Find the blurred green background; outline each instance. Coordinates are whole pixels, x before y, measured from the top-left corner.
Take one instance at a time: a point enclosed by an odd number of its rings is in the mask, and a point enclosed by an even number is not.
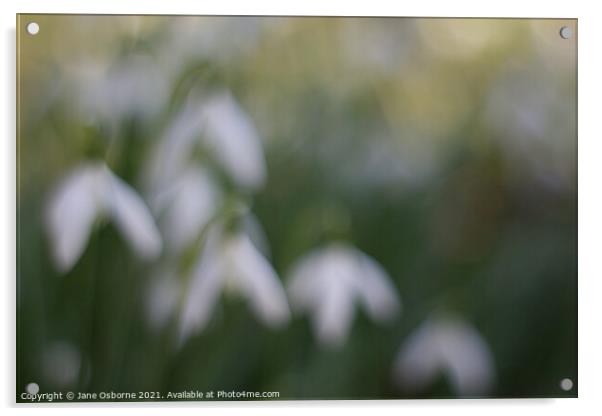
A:
[[[496,372],[492,397],[575,397],[577,390],[577,341],[576,20],[497,19],[218,17],[20,15],[18,23],[18,214],[17,395],[33,380],[45,391],[135,391],[222,390],[279,391],[281,399],[457,397],[443,375],[421,394],[407,394],[396,386],[392,376],[394,360],[405,338],[434,312],[452,312],[476,328],[491,350]],[[403,313],[387,326],[375,325],[360,308],[344,346],[327,349],[315,341],[307,316],[296,316],[282,329],[269,329],[257,321],[245,302],[224,295],[207,328],[176,348],[173,328],[150,330],[145,314],[148,280],[160,262],[137,259],[111,222],[96,225],[82,256],[70,272],[59,273],[51,260],[51,241],[44,223],[44,208],[54,187],[74,166],[89,157],[103,158],[114,173],[144,195],[144,168],[155,146],[180,110],[186,94],[198,85],[228,89],[253,122],[263,142],[267,175],[265,184],[254,192],[240,192],[265,232],[271,264],[284,282],[292,265],[305,253],[330,241],[343,239],[378,261],[388,273],[403,303]],[[144,60],[124,75],[134,107],[109,106],[101,116],[87,108],[86,86],[97,81],[80,76],[82,65],[108,71],[128,64],[133,55]],[[33,37],[24,30],[30,20],[40,24],[40,32]],[[576,387],[565,393],[558,383],[571,377]],[[574,29],[571,40],[558,36],[562,25]]]

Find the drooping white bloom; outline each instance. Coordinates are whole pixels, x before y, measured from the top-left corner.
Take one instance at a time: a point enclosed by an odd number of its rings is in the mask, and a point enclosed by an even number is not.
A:
[[[199,103],[196,94],[192,93],[184,107],[174,118],[163,135],[156,148],[144,175],[148,188],[155,192],[161,192],[189,165],[191,152],[200,139],[202,121],[199,111]]]
[[[189,287],[185,286],[186,279],[180,278],[177,266],[173,260],[166,259],[163,266],[159,268],[149,282],[146,297],[146,315],[150,329],[160,330],[175,316],[179,313],[178,309],[184,301],[193,302],[199,297],[188,295]],[[252,245],[266,258],[269,254],[269,249],[265,235],[258,221],[250,212],[245,212],[242,223],[243,229],[242,235],[247,236]],[[209,234],[214,236],[211,241],[216,241],[218,232],[216,228]],[[232,288],[232,284],[225,284],[224,289]],[[207,251],[207,246],[201,255]],[[197,266],[201,259],[197,259]],[[208,315],[205,319],[209,319]]]
[[[386,271],[375,261],[357,249],[342,243],[335,243],[304,256],[293,268],[288,286],[292,306],[300,312],[310,314],[316,336],[321,343],[336,346],[342,344],[347,338],[354,315],[356,303],[360,303],[373,320],[383,322],[392,318],[399,312],[401,303]]]
[[[77,261],[83,252],[95,221],[103,217],[110,217],[125,238],[139,256],[146,259],[154,258],[161,252],[162,240],[149,210],[136,191],[115,175],[111,171],[103,162],[88,162],[76,168],[63,179],[51,196],[46,211],[46,221],[52,244],[52,251],[57,267],[63,272],[69,271]]]
[[[192,271],[191,284],[186,294],[180,318],[180,342],[184,341],[191,333],[203,330],[207,324],[222,292],[226,291],[240,295],[248,301],[257,318],[269,327],[277,327],[287,322],[290,314],[285,292],[276,273],[270,264],[257,249],[246,234],[242,232],[231,234],[224,232],[219,225],[213,225],[209,231],[204,248]]]
[[[243,215],[243,228],[245,232],[248,236],[253,244],[262,254],[265,257],[269,260],[271,256],[271,253],[268,240],[264,230],[256,216],[248,210]]]
[[[177,253],[190,244],[199,236],[202,230],[215,213],[222,199],[221,194],[206,170],[199,167],[189,166],[168,186],[160,193],[155,196],[151,204],[155,212],[163,213],[161,224],[166,245],[173,252]]]
[[[227,91],[212,96],[203,104],[202,113],[205,119],[204,132],[205,143],[213,152],[225,169],[240,186],[247,188],[256,188],[264,183],[266,174],[265,162],[260,139],[251,120]]]
[[[495,375],[493,358],[488,346],[477,330],[465,322],[456,318],[446,317],[437,317],[429,319],[414,331],[402,346],[394,367],[394,373],[396,380],[402,389],[410,393],[420,392],[433,383],[439,374],[444,374],[457,394],[461,396],[479,396],[487,394],[493,385]]]
[[[167,78],[157,63],[150,55],[140,54],[132,54],[123,59],[99,61],[87,60],[82,64],[71,65],[67,69],[75,83],[72,89],[75,93],[72,102],[77,106],[74,110],[83,118],[89,121],[101,121],[115,124],[125,117],[138,117],[147,119],[160,111],[168,94]]]
[[[184,107],[171,124],[157,148],[148,170],[147,179],[151,187],[156,188],[170,182],[187,166],[194,147],[199,144],[207,150],[230,177],[242,188],[254,189],[265,183],[266,169],[261,140],[251,120],[228,91],[222,91],[204,94],[197,91],[193,91]]]

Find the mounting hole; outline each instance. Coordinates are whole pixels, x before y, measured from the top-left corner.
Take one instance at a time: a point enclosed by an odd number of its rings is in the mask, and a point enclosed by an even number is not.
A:
[[[26,387],[26,392],[32,395],[34,395],[38,393],[39,391],[39,385],[36,383],[28,383]]]
[[[35,35],[39,32],[40,28],[38,23],[34,22],[31,22],[27,24],[26,28],[27,32],[31,35]]]
[[[569,391],[572,390],[573,386],[573,383],[571,379],[569,378],[565,378],[561,380],[560,385],[561,389],[565,391]]]
[[[571,28],[567,26],[563,26],[560,30],[559,33],[562,39],[568,39],[572,37],[573,32]]]

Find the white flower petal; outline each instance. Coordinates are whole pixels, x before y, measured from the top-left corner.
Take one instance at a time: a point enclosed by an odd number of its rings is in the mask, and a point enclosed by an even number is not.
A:
[[[314,295],[318,282],[314,281],[319,278],[320,263],[321,255],[319,251],[313,251],[301,258],[293,267],[289,274],[290,276],[288,280],[287,287],[292,307],[299,312],[306,312],[311,310],[317,299]]]
[[[236,183],[243,187],[250,188],[257,188],[264,183],[266,175],[266,169],[261,140],[251,120],[239,106],[229,92],[222,92],[211,97],[204,103],[202,113],[205,124],[204,137],[206,143],[214,153],[217,158]]]
[[[210,229],[200,257],[196,264],[192,273],[192,278],[183,307],[180,319],[180,328],[179,339],[180,345],[194,332],[201,331],[205,328],[211,317],[213,310],[218,299],[223,285],[223,267],[221,259],[219,259],[219,245],[221,237],[221,230],[216,226]]]
[[[370,316],[377,321],[384,321],[389,320],[396,316],[400,309],[400,302],[390,278],[382,266],[366,255],[358,251],[357,254],[357,260],[359,264],[359,271],[361,274],[361,288],[358,292],[359,297],[364,304]]]
[[[345,244],[336,243],[322,249],[316,250],[305,256],[293,267],[288,285],[292,305],[297,311],[310,313],[314,330],[319,341],[325,344],[341,345],[347,337],[353,320],[355,303],[359,301],[363,303],[369,316],[374,320],[383,321],[396,315],[400,305],[394,287],[385,271],[373,260],[359,251]]]
[[[253,244],[247,235],[241,234],[229,238],[226,244],[226,257],[231,270],[232,276],[236,281],[242,294],[248,298],[254,311],[265,324],[276,327],[288,322],[290,313],[285,293],[277,274],[269,263]]]
[[[254,246],[269,260],[271,255],[268,239],[261,225],[256,216],[251,213],[252,212],[248,212],[244,215],[243,224],[245,232],[249,237]]]
[[[485,341],[475,329],[463,322],[455,320],[448,320],[439,323],[440,327],[438,333],[438,344],[441,349],[440,353],[446,365],[449,377],[457,392],[463,396],[473,396],[484,395],[491,389],[494,378],[494,371],[493,358]]]
[[[131,54],[125,59],[119,60],[117,65],[109,70],[106,82],[106,87],[110,93],[109,102],[114,118],[121,117],[125,115],[134,115],[142,117],[152,117],[162,109],[169,90],[166,76],[159,67],[157,62],[149,55],[141,54]]]
[[[244,232],[232,235],[224,235],[221,224],[210,226],[205,245],[193,271],[191,283],[181,316],[180,342],[184,341],[193,331],[202,331],[210,319],[221,292],[230,287],[247,300],[252,310],[263,323],[272,327],[277,327],[288,321],[290,315],[287,299],[277,274]]]
[[[265,182],[266,169],[261,140],[251,120],[239,106],[229,92],[221,92],[205,97],[198,91],[192,91],[185,106],[172,123],[155,151],[153,159],[147,169],[147,185],[155,190],[167,184],[183,169],[198,138],[202,138],[205,145],[238,185],[245,188],[257,188]]]
[[[315,280],[316,288],[312,296],[316,298],[315,310],[313,315],[316,334],[321,343],[338,347],[346,340],[354,317],[354,304],[356,300],[358,287],[357,263],[353,252],[347,246],[340,244],[332,244],[323,251],[319,260],[318,274]]]
[[[422,391],[432,383],[442,369],[443,364],[440,356],[438,343],[430,325],[424,324],[412,333],[404,343],[398,355],[395,365],[395,376],[398,383],[403,390],[410,393],[414,393]]]
[[[105,172],[108,178],[107,194],[106,197],[110,203],[111,209],[111,214],[119,229],[140,257],[152,259],[160,254],[162,246],[162,240],[153,218],[148,208],[136,191],[106,168]]]
[[[75,84],[71,90],[75,92],[75,97],[71,100],[76,107],[74,110],[83,118],[90,121],[101,121],[116,124],[125,117],[136,116],[147,118],[156,114],[162,107],[168,92],[166,75],[159,69],[157,63],[149,55],[133,54],[124,59],[112,60],[113,65],[107,65],[107,60],[96,61],[88,59],[83,63],[68,65],[69,79],[75,80]]]
[[[314,296],[318,296],[320,300],[317,304],[313,314],[313,326],[317,337],[322,344],[335,347],[342,345],[348,336],[354,316],[354,298],[349,287],[342,285],[335,279],[329,279],[324,282],[326,286],[321,294],[314,294]],[[329,288],[328,286],[336,286],[336,287]]]
[[[221,198],[217,189],[213,184],[208,174],[202,168],[188,168],[173,185],[163,226],[166,242],[175,252],[179,252],[194,241],[214,214]]]
[[[145,177],[147,185],[150,189],[162,191],[166,187],[170,188],[171,182],[186,166],[192,150],[201,133],[202,122],[201,109],[201,102],[195,92],[191,93],[187,103],[170,125],[164,135],[155,149],[153,156],[150,163],[147,168]]]
[[[66,179],[62,181],[52,195],[46,211],[46,220],[51,238],[53,257],[58,268],[63,272],[67,272],[72,268],[83,252],[89,237],[93,223],[103,209],[102,201],[99,197],[99,182],[98,167],[93,165],[85,165],[75,169]]]
[[[476,330],[464,322],[456,319],[446,318],[435,318],[426,322],[407,340],[400,351],[395,367],[396,377],[404,390],[410,392],[422,391],[431,384],[439,373],[444,372],[454,390],[461,396],[478,396],[485,395],[491,389],[495,377],[493,359],[486,343]]]

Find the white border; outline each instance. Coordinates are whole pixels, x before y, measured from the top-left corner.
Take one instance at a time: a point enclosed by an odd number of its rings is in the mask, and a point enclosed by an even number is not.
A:
[[[597,261],[602,255],[601,235],[602,199],[600,193],[602,186],[602,137],[600,125],[602,114],[600,79],[602,72],[600,55],[602,34],[602,16],[595,10],[594,1],[534,2],[529,3],[523,0],[506,0],[502,2],[465,1],[435,1],[423,0],[407,3],[379,0],[356,2],[344,1],[305,0],[292,3],[265,0],[203,2],[199,1],[153,0],[136,1],[94,0],[33,0],[10,3],[6,0],[0,3],[3,29],[1,79],[4,96],[0,102],[2,125],[6,134],[0,142],[0,188],[2,199],[0,206],[0,228],[3,232],[0,249],[0,264],[3,268],[2,279],[3,287],[0,354],[2,360],[0,380],[0,403],[12,411],[36,411],[27,405],[18,410],[14,406],[15,388],[14,340],[15,324],[15,152],[15,13],[191,14],[371,15],[485,17],[556,17],[579,18],[579,285],[579,399],[539,400],[482,400],[307,402],[132,404],[95,406],[75,405],[44,405],[44,411],[52,414],[81,413],[83,407],[92,413],[104,414],[108,409],[118,407],[145,414],[162,414],[173,409],[187,413],[238,414],[244,408],[251,414],[301,414],[318,411],[323,412],[342,411],[351,415],[362,415],[370,409],[398,415],[403,411],[414,414],[477,415],[505,415],[510,412],[551,415],[590,414],[601,410],[598,387],[602,385],[600,318],[601,314],[602,278]]]

